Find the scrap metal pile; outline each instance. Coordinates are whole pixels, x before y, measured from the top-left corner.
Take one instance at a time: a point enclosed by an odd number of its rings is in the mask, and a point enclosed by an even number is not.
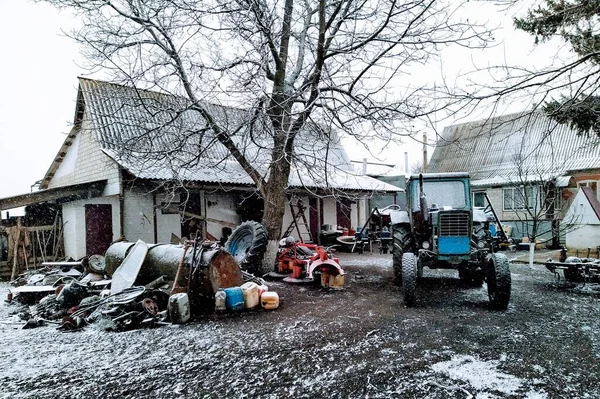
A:
[[[239,310],[261,306],[266,309],[275,309],[280,305],[277,293],[269,292],[263,280],[241,269],[240,264],[225,248],[216,242],[193,240],[181,245],[162,244],[150,245],[143,242],[118,242],[110,246],[104,256],[95,255],[77,262],[64,262],[44,263],[42,268],[24,273],[11,283],[17,287],[9,289],[7,301],[22,305],[12,317],[26,322],[23,328],[32,328],[52,323],[62,330],[74,330],[93,323],[106,330],[118,331],[141,327],[151,327],[169,323],[185,323],[192,317],[216,311]],[[265,240],[263,248],[253,247],[255,261],[259,252],[261,258],[267,245]]]

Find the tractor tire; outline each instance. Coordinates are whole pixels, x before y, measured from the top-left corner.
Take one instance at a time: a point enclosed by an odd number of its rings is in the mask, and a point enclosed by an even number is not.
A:
[[[394,284],[398,286],[402,286],[402,253],[398,251],[393,251],[393,262],[394,280]]]
[[[414,245],[414,239],[410,229],[410,225],[401,224],[394,227],[392,233],[393,237],[392,244],[393,268],[394,272],[394,284],[401,286],[402,284],[402,262],[403,254],[407,252],[412,252]]]
[[[241,269],[253,273],[264,274],[262,268],[262,260],[267,247],[268,239],[267,231],[263,225],[254,221],[246,221],[235,228],[225,244],[225,248],[234,258],[239,264]]]
[[[488,295],[491,308],[497,310],[506,310],[510,301],[511,289],[511,277],[508,258],[504,254],[492,253],[488,260],[487,275]]]
[[[416,299],[417,270],[417,259],[415,255],[411,252],[403,253],[402,260],[402,284],[404,300],[405,306],[410,307],[414,306]]]

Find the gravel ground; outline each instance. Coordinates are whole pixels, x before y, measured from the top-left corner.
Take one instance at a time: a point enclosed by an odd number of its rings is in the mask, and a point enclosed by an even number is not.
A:
[[[401,290],[392,284],[391,255],[368,254],[339,254],[347,273],[345,290],[330,291],[272,281],[269,288],[282,296],[282,307],[275,311],[251,311],[233,315],[213,315],[188,324],[110,334],[92,326],[78,332],[61,333],[50,326],[26,331],[11,319],[10,313],[17,310],[17,306],[1,303],[0,312],[0,398],[141,398],[250,397],[273,398],[287,397],[464,398],[600,398],[600,287],[596,285],[569,285],[558,281],[541,265],[511,264],[513,286],[511,304],[506,312],[488,310],[486,286],[474,289],[461,286],[457,277],[447,271],[426,271],[418,290],[417,307],[404,308]],[[6,297],[8,285],[0,283],[0,297]]]

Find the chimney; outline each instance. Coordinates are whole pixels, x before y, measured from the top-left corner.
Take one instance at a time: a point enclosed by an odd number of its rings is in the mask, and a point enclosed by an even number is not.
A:
[[[362,169],[362,175],[366,175],[367,173],[367,158],[363,158]]]

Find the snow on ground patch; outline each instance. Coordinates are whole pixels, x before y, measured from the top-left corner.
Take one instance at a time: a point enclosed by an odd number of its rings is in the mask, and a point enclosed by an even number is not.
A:
[[[437,363],[430,366],[435,372],[447,375],[450,379],[468,382],[472,387],[478,391],[488,391],[499,392],[508,395],[516,394],[523,384],[523,380],[512,375],[501,372],[497,368],[499,361],[483,361],[468,355],[455,355],[450,360]],[[531,395],[528,393],[527,398],[544,398],[546,394],[530,391]],[[494,397],[492,396],[483,396],[479,395],[476,397]]]

